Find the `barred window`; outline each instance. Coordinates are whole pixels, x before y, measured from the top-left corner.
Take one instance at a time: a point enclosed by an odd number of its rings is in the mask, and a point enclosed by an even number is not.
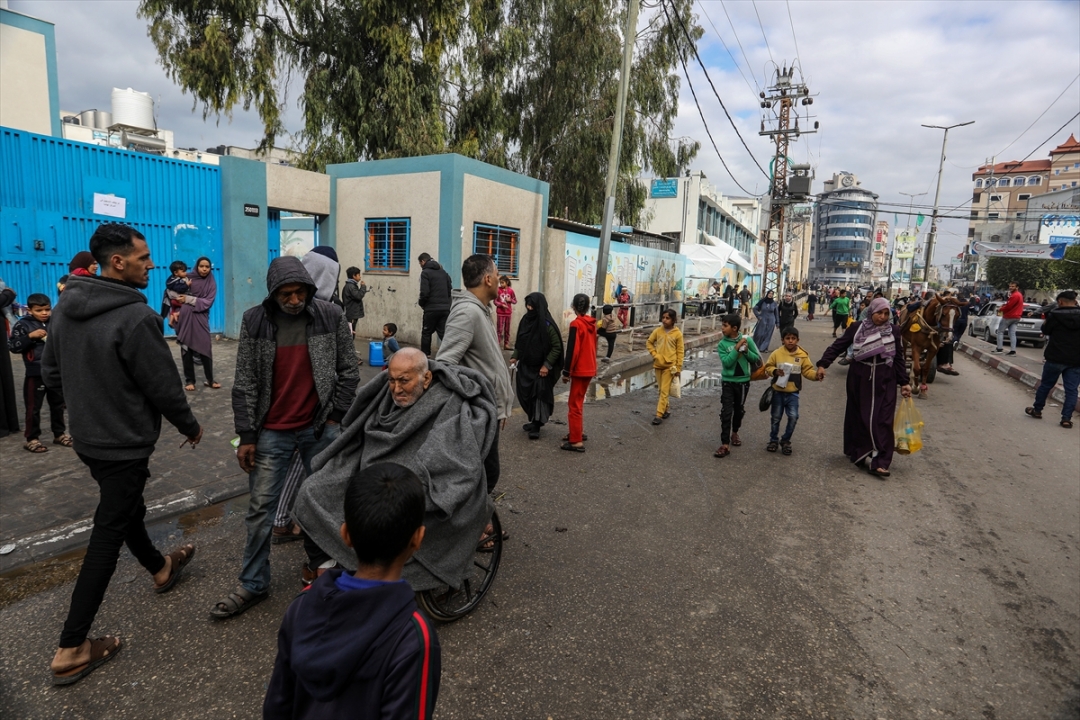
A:
[[[478,223],[474,223],[474,253],[490,255],[494,259],[499,274],[514,278],[518,277],[518,245],[520,232],[519,228],[514,228]]]
[[[408,272],[410,253],[410,218],[367,218],[365,224],[366,243],[365,258],[366,271],[383,271]]]

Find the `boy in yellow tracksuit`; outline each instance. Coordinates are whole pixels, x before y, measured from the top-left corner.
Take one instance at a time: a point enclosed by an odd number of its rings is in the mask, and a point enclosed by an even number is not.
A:
[[[792,455],[791,440],[799,415],[799,393],[801,389],[803,377],[813,380],[818,380],[817,372],[805,351],[799,345],[799,334],[797,328],[789,327],[782,330],[782,346],[773,352],[763,366],[767,376],[773,377],[772,386],[774,392],[771,407],[771,428],[769,442],[766,449],[772,453],[781,448],[784,455]],[[783,436],[778,438],[779,425],[785,412],[787,416],[787,423]],[[778,382],[786,374],[785,385],[780,386]]]
[[[678,382],[684,357],[684,344],[682,332],[676,326],[677,316],[675,310],[667,309],[661,313],[661,325],[651,333],[646,346],[654,361],[653,366],[659,390],[659,399],[655,417],[652,421],[652,425],[658,425],[670,416],[668,402],[672,381]]]

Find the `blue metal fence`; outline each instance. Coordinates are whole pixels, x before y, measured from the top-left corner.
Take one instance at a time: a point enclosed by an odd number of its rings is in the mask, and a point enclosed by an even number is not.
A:
[[[0,275],[21,301],[36,291],[57,299],[56,281],[68,272],[68,262],[79,251],[88,249],[88,242],[96,227],[103,222],[121,222],[131,225],[146,236],[156,268],[150,272],[150,286],[144,291],[152,308],[159,309],[170,262],[179,258],[192,267],[199,256],[210,257],[218,284],[222,288],[222,238],[221,175],[219,167],[67,140],[0,126]],[[211,332],[224,332],[224,299],[220,294],[209,316]],[[111,210],[114,215],[95,213],[95,199],[117,206],[122,198],[124,207]]]

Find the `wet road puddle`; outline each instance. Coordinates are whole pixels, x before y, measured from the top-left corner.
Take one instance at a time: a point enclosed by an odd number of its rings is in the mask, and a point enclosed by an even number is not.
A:
[[[586,394],[586,402],[596,402],[656,387],[655,374],[651,365],[642,365],[624,373],[618,373],[609,377],[598,378],[591,383]],[[686,354],[681,380],[681,387],[685,389],[702,388],[719,388],[721,379],[719,371],[694,370],[691,366],[694,361],[714,357],[714,351],[710,349],[696,349]],[[562,392],[555,396],[556,402],[566,402],[569,396],[569,392]]]

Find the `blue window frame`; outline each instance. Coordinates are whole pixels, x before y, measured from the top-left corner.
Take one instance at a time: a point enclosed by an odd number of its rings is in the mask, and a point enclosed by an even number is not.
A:
[[[480,223],[475,223],[473,252],[479,254],[486,254],[491,256],[495,261],[499,274],[514,278],[518,278],[518,264],[520,229],[516,228]]]
[[[366,247],[365,252],[365,265],[367,271],[408,272],[410,260],[410,218],[366,218],[365,223]]]

